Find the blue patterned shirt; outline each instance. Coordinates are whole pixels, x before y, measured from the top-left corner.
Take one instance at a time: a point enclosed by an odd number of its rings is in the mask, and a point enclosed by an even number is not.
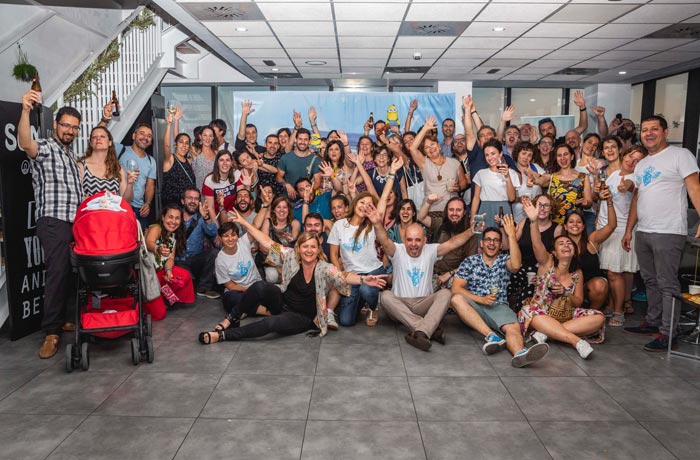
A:
[[[507,268],[506,263],[510,258],[510,254],[500,254],[490,267],[485,263],[481,254],[476,254],[466,258],[460,265],[456,277],[467,281],[466,289],[470,292],[478,296],[485,296],[490,294],[490,288],[495,287],[499,287],[497,298],[498,302],[507,303],[507,290],[511,274]]]

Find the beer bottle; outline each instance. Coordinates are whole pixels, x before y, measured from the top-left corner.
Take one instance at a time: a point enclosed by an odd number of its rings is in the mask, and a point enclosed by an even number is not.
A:
[[[39,93],[39,97],[41,98],[42,89],[41,86],[39,77],[38,72],[35,72],[34,76],[32,80],[31,90],[35,91]],[[38,103],[33,101],[32,104],[33,108],[39,111],[40,112],[42,107],[41,103]]]
[[[373,127],[374,123],[373,112],[370,112],[369,118],[368,120],[369,125],[370,123],[370,128]]]
[[[112,116],[115,117],[119,117],[120,115],[119,106],[119,102],[115,90],[112,90],[112,98],[111,100],[113,108],[112,109]]]
[[[499,206],[499,210],[498,214],[499,218],[499,226],[503,226],[504,211],[503,206]]]

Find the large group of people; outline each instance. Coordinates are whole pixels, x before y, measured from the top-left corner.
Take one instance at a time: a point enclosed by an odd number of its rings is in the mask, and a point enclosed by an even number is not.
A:
[[[71,226],[82,198],[107,189],[130,203],[145,231],[145,244],[157,270],[164,296],[144,305],[155,321],[166,316],[168,303],[193,303],[198,295],[222,301],[223,320],[197,337],[202,344],[245,339],[269,334],[325,333],[363,321],[371,328],[380,320],[401,322],[407,329],[406,342],[427,352],[433,343],[446,344],[446,334],[440,323],[451,309],[465,325],[484,335],[483,352],[490,355],[507,347],[516,368],[542,360],[549,350],[548,339],[570,344],[584,360],[605,337],[605,327],[625,327],[625,314],[632,313],[631,292],[635,272],[640,272],[650,301],[643,323],[625,328],[625,333],[656,334],[644,349],[664,352],[669,346],[669,334],[677,327],[679,308],[672,317],[672,295],[680,293],[678,271],[687,233],[688,195],[696,209],[700,204],[697,160],[688,150],[669,145],[667,120],[657,115],[642,119],[638,129],[632,120],[616,118],[608,125],[603,107],[594,107],[598,133],[589,133],[584,95],[577,91],[574,100],[581,113],[579,126],[560,137],[551,118],[540,119],[538,126],[511,124],[516,108],[507,106],[498,127],[484,126],[471,96],[462,97],[462,134],[450,118],[440,121],[413,101],[403,130],[381,120],[365,124],[356,146],[351,147],[346,133],[336,130],[319,133],[315,107],[308,110],[309,129],[298,111],[291,114],[293,126],[280,128],[259,143],[253,104],[243,101],[240,124],[233,143],[226,142],[227,123],[218,119],[189,133],[180,132],[181,107],[167,116],[161,165],[147,151],[153,142],[151,127],[136,125],[130,146],[117,145],[108,129],[112,105],[106,104],[101,122],[92,130],[87,154],[79,159],[71,148],[82,115],[68,106],[57,111],[52,138],[32,140],[28,116],[39,96],[31,90],[24,95],[18,140],[31,161],[36,200],[37,233],[44,248],[47,273],[43,323],[46,339],[39,353],[43,359],[55,355],[61,328],[71,328],[65,319]],[[160,217],[151,218],[157,189],[161,195]],[[414,132],[409,129],[417,112],[426,123]],[[163,184],[156,184],[157,168],[162,168]],[[242,324],[243,317],[261,317]],[[312,135],[321,145],[311,146]]]

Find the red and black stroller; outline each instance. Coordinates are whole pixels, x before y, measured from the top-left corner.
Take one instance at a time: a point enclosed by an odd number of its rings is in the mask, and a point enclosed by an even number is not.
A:
[[[150,363],[154,358],[151,318],[143,312],[139,279],[139,255],[140,247],[136,217],[130,205],[119,196],[106,192],[101,192],[84,200],[78,208],[73,228],[74,242],[71,253],[72,270],[77,274],[77,288],[75,341],[66,346],[66,370],[70,372],[79,367],[86,371],[89,367],[88,341],[89,337],[116,338],[132,333],[131,344],[132,361],[135,366],[143,357]]]

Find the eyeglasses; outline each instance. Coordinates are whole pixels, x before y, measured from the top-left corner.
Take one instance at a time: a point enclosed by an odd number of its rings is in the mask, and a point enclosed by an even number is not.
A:
[[[386,153],[378,153],[374,156],[378,158],[379,157],[387,157],[387,158],[390,156]]]
[[[553,145],[553,143],[548,141],[540,141],[539,145],[549,145],[549,146]]]
[[[536,205],[540,208],[545,209],[549,209],[553,206],[551,204],[547,203],[539,203]]]
[[[68,123],[62,122],[57,123],[57,125],[62,127],[65,129],[74,131],[79,132],[80,130],[80,126],[75,126]]]
[[[464,138],[455,138],[454,140],[455,144],[457,142],[466,142],[466,139]]]
[[[189,201],[199,201],[200,199],[200,197],[198,196],[186,196],[185,195],[184,200]]]
[[[491,243],[498,244],[502,241],[501,240],[500,238],[483,238],[483,241],[486,243]]]

